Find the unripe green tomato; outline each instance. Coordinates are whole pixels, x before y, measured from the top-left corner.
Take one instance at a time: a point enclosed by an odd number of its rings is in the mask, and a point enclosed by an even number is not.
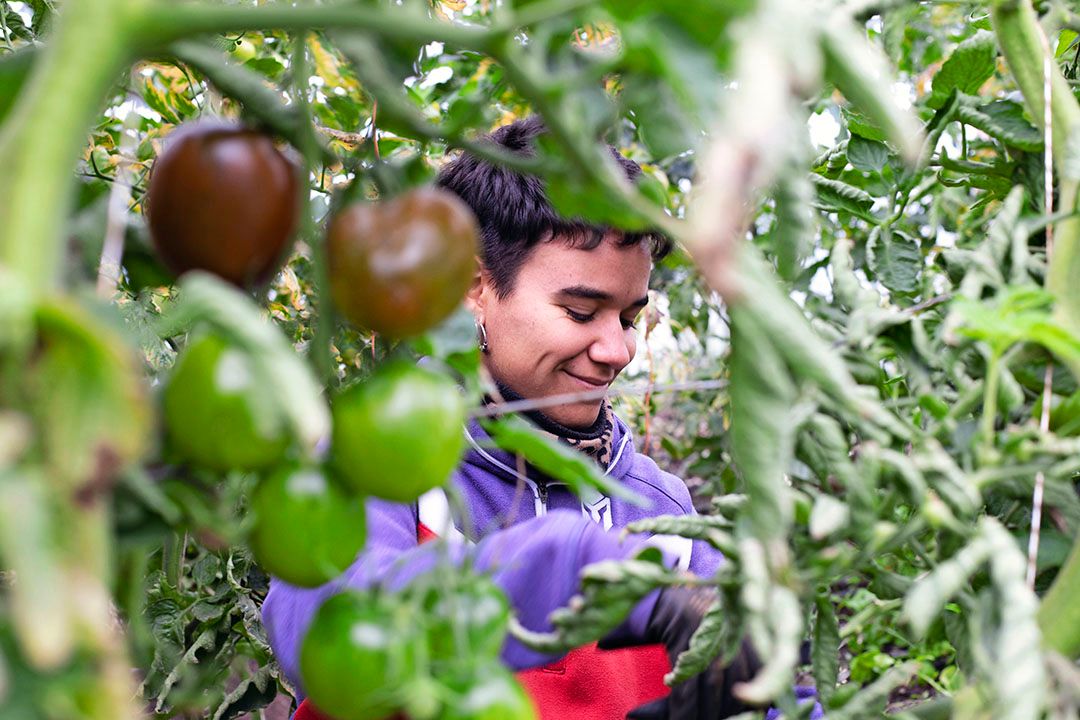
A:
[[[272,467],[281,461],[291,439],[283,419],[265,398],[266,388],[259,387],[251,359],[244,350],[231,346],[220,336],[208,335],[194,341],[179,355],[163,393],[163,408],[169,437],[175,450],[192,463],[212,470],[225,471],[229,470],[252,471]]]
[[[249,40],[242,38],[234,41],[234,46],[230,52],[233,58],[240,63],[245,63],[255,57],[256,53],[256,46]]]
[[[497,659],[506,635],[510,616],[509,603],[504,593],[489,577],[468,577],[464,584],[457,587],[431,589],[424,603],[431,659],[435,661],[456,661],[460,656],[458,642],[466,644],[460,650],[470,657]]]
[[[320,585],[339,576],[355,559],[365,540],[365,515],[362,500],[350,496],[337,486],[329,475],[320,469],[298,464],[286,464],[261,480],[250,498],[254,524],[248,541],[252,551],[264,570],[294,585],[312,587]]]
[[[444,710],[439,720],[533,720],[538,716],[531,700],[513,675],[498,662],[478,663],[471,672],[455,681],[462,688],[461,694],[455,697],[452,704]]]
[[[466,417],[465,402],[457,386],[446,377],[406,362],[394,362],[381,368],[367,380],[344,390],[333,402],[333,464],[338,474],[355,492],[403,503],[413,502],[423,493],[446,482],[459,460],[464,447],[463,425]]]
[[[304,688],[315,707],[338,720],[364,720],[385,718],[400,709],[404,698],[403,688],[414,672],[414,638],[408,635],[408,625],[397,621],[392,607],[371,593],[346,591],[331,597],[319,607],[300,647],[300,670]]]

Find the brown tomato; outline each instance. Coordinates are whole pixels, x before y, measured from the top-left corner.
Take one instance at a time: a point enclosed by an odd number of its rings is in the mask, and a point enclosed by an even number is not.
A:
[[[478,226],[471,211],[456,195],[434,188],[421,188],[406,193],[390,201],[375,203],[356,203],[345,208],[333,218],[328,228],[327,246],[332,294],[337,307],[354,324],[393,338],[400,338],[418,334],[437,324],[454,310],[466,291],[476,270],[475,256],[478,251]]]
[[[235,125],[209,122],[183,127],[167,140],[166,148],[154,164],[148,191],[148,221],[154,244],[166,266],[178,275],[193,269],[205,270],[244,288],[267,282],[279,268],[290,245],[299,217],[300,179],[297,167],[262,133]]]

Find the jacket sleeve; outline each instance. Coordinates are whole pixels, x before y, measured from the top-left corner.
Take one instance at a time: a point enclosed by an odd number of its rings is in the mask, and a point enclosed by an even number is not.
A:
[[[505,591],[519,620],[529,629],[541,632],[553,629],[547,617],[579,591],[581,568],[597,561],[630,558],[640,546],[636,539],[623,543],[615,533],[607,533],[581,514],[558,510],[487,535],[477,546],[435,543],[417,545],[416,518],[411,507],[372,499],[366,503],[368,534],[365,548],[351,567],[337,579],[317,588],[299,588],[272,577],[269,592],[262,608],[263,619],[273,651],[287,679],[300,688],[299,651],[302,638],[321,602],[344,588],[365,588],[379,583],[391,589],[399,589],[414,578],[432,569],[447,552],[453,562],[460,562],[468,552],[472,555],[477,569],[491,572],[495,582]],[[502,652],[503,661],[516,670],[549,662],[555,658],[535,652],[508,637]],[[625,633],[642,637],[655,597],[650,595],[623,624]]]

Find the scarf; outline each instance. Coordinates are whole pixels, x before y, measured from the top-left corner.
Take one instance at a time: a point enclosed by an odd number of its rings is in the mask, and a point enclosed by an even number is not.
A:
[[[526,411],[521,413],[544,434],[588,456],[606,471],[612,455],[614,416],[610,401],[605,397],[595,421],[589,427],[581,429],[570,428],[554,420],[538,410]],[[501,383],[497,382],[499,393],[506,402],[523,400],[521,396]],[[486,395],[484,399],[485,404],[491,404],[495,401]]]

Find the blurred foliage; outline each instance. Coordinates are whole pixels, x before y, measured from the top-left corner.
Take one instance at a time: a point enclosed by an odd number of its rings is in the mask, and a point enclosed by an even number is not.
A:
[[[681,248],[655,270],[651,304],[639,326],[639,354],[617,386],[617,409],[633,423],[642,450],[689,483],[705,519],[677,521],[662,531],[707,538],[730,558],[717,581],[721,597],[679,672],[688,672],[747,632],[770,663],[749,691],[795,715],[788,692],[804,639],[812,646],[803,673],[813,677],[832,717],[870,717],[886,704],[954,694],[956,717],[1077,718],[1074,667],[1039,651],[1034,602],[1021,577],[1036,473],[1046,480],[1035,590],[1044,594],[1065,564],[1080,527],[1077,487],[1080,395],[1074,375],[1080,348],[1044,287],[1048,264],[1043,132],[998,53],[996,29],[983,3],[888,3],[830,7],[804,28],[768,24],[788,11],[805,18],[794,2],[441,2],[300,3],[296,14],[348,4],[380,9],[403,27],[443,28],[446,36],[329,26],[307,33],[267,29],[204,35],[178,32],[112,80],[77,164],[73,205],[64,232],[63,283],[77,292],[95,282],[109,221],[122,223],[122,273],[106,315],[139,351],[152,387],[164,379],[192,321],[176,323],[177,290],[152,253],[143,216],[147,178],[164,139],[177,125],[207,117],[239,117],[272,131],[306,157],[311,215],[292,258],[265,292],[236,301],[266,314],[297,351],[331,368],[322,378],[331,388],[365,377],[385,358],[408,351],[436,355],[476,383],[470,324],[459,317],[400,347],[339,322],[320,295],[320,229],[332,209],[353,198],[387,197],[428,182],[450,153],[475,147],[476,134],[537,111],[552,129],[541,171],[561,209],[630,227],[694,217],[707,150],[727,129],[790,123],[768,139],[779,169],[747,200],[753,209],[737,268],[752,301],[727,305]],[[108,577],[148,712],[156,717],[236,718],[292,693],[271,657],[257,614],[267,580],[243,548],[246,476],[214,476],[184,466],[160,443],[145,461],[121,472],[107,502],[115,554]],[[26,657],[25,620],[4,574],[0,586],[0,719],[93,717],[79,698],[97,691],[90,651],[42,675]],[[54,2],[0,0],[0,123],[12,112],[51,40]],[[652,587],[674,581],[650,563],[636,562],[589,575],[585,606],[611,606],[601,624],[564,610],[559,627],[579,642]],[[1080,47],[1077,17],[1054,2],[1039,6],[1058,70],[1075,81]],[[798,58],[760,86],[792,93],[778,119],[764,92],[754,105],[747,59],[782,58]],[[619,185],[595,144],[600,137],[643,165],[646,181],[636,189]],[[3,484],[18,453],[19,424],[0,413]],[[849,60],[857,50],[886,57],[894,77],[873,77]],[[182,4],[259,12],[294,5],[270,0],[247,7],[233,2]],[[730,380],[721,390],[665,391],[672,382]],[[905,145],[905,122],[922,130],[917,158]],[[469,45],[449,28],[492,32]],[[533,439],[515,436],[520,452],[548,452]],[[1044,395],[1050,400],[1049,429],[1039,428]],[[1004,681],[1018,667],[1035,668],[1015,683]],[[558,457],[554,473],[583,470]],[[0,527],[4,553],[18,535]]]

